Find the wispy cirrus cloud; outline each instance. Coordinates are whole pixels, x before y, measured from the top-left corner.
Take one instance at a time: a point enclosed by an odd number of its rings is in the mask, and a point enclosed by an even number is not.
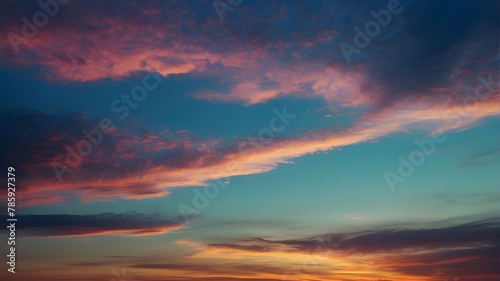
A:
[[[66,147],[76,147],[79,142],[87,137],[81,131],[95,129],[98,123],[78,114],[49,115],[39,112],[18,113],[6,117],[4,125],[11,128],[11,138],[3,140],[4,154],[17,161],[5,165],[18,165],[24,173],[25,183],[19,190],[26,205],[55,203],[76,198],[85,202],[112,200],[117,198],[138,199],[161,197],[168,195],[170,188],[189,186],[205,186],[207,181],[227,177],[262,173],[275,169],[278,165],[292,163],[294,158],[339,147],[365,142],[390,134],[407,130],[413,126],[418,128],[418,123],[425,122],[428,130],[447,130],[459,128],[490,115],[499,115],[498,105],[495,101],[486,100],[464,106],[467,115],[442,115],[447,108],[446,104],[430,104],[419,109],[403,107],[399,110],[377,115],[369,119],[362,119],[351,127],[340,131],[318,130],[305,135],[291,137],[275,138],[258,146],[253,146],[243,138],[225,139],[200,139],[184,133],[170,133],[166,130],[157,131],[132,124],[126,129],[116,129],[103,137],[102,144],[95,148],[91,157],[84,157],[79,161],[74,160]],[[68,166],[68,156],[71,165],[65,181],[59,181],[54,173],[54,163]],[[36,139],[34,143],[32,130],[29,135],[23,128],[34,128]]]

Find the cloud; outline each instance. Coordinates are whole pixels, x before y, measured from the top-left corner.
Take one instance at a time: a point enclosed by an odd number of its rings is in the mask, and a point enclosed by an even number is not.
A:
[[[347,63],[339,47],[342,42],[352,42],[355,34],[353,27],[362,27],[370,18],[370,12],[386,8],[387,0],[353,4],[342,1],[317,1],[302,3],[283,1],[245,3],[222,24],[210,5],[202,1],[176,2],[172,6],[160,1],[133,1],[125,5],[111,1],[96,1],[76,2],[61,6],[59,14],[33,38],[21,46],[20,53],[14,57],[11,44],[5,36],[0,43],[0,57],[11,65],[39,67],[44,78],[62,82],[85,82],[106,79],[121,79],[136,72],[156,69],[161,75],[203,73],[220,80],[218,89],[204,89],[194,96],[214,101],[235,101],[250,105],[284,96],[305,97],[319,96],[337,106],[369,106],[377,109],[384,108],[407,98],[432,97],[438,99],[449,97],[461,99],[470,94],[468,88],[476,84],[478,75],[496,70],[498,42],[495,38],[499,31],[496,12],[498,8],[498,1],[484,1],[480,6],[467,1],[421,1],[417,3],[401,1],[404,10],[398,15],[393,15],[389,26],[381,28],[380,32],[351,64]],[[35,0],[21,3],[4,1],[1,11],[10,11],[2,20],[2,33],[15,32],[21,34],[21,16],[31,16],[38,7]]]
[[[173,5],[160,1],[119,3],[113,2],[88,1],[84,3],[75,2],[61,5],[57,17],[51,18],[49,24],[40,28],[35,36],[19,46],[19,55],[15,56],[11,43],[6,36],[1,38],[0,53],[3,59],[14,65],[29,66],[41,66],[44,70],[41,76],[52,81],[92,81],[109,78],[118,79],[128,76],[135,72],[148,70],[153,68],[165,75],[204,71],[212,64],[221,60],[221,54],[209,49],[201,44],[198,35],[202,35],[200,28],[205,19],[195,20],[198,16],[194,8],[196,3],[177,2]],[[24,16],[30,19],[34,12],[41,9],[35,1],[22,3],[2,2],[2,11],[9,11],[10,15],[3,18],[2,33],[13,32],[21,37],[23,23],[20,19]],[[118,4],[121,9],[114,9]],[[197,22],[195,27],[192,22]]]
[[[72,166],[61,183],[53,175],[53,163],[65,164],[69,160],[67,146],[74,149],[86,139],[81,130],[91,131],[98,122],[80,114],[53,115],[29,112],[7,118],[4,127],[13,128],[11,139],[3,140],[6,159],[14,159],[24,170],[27,185],[20,189],[25,199],[24,204],[54,203],[79,198],[86,202],[118,198],[139,199],[167,196],[170,188],[188,186],[204,186],[208,180],[232,176],[264,173],[304,155],[373,140],[393,133],[423,128],[430,133],[467,129],[480,119],[500,114],[499,93],[495,85],[485,85],[495,70],[498,28],[492,12],[499,3],[487,0],[483,5],[473,5],[466,1],[447,5],[427,1],[405,5],[405,10],[383,30],[353,63],[348,64],[339,50],[339,43],[353,39],[353,26],[363,26],[371,10],[386,8],[386,1],[375,1],[354,6],[343,1],[318,1],[310,3],[262,2],[243,6],[222,25],[214,11],[201,8],[206,3],[181,1],[172,6],[160,1],[132,1],[126,6],[109,1],[72,2],[59,8],[61,12],[14,56],[10,42],[4,37],[0,44],[0,57],[9,65],[40,69],[44,78],[56,83],[88,82],[106,79],[123,79],[137,72],[154,68],[162,75],[180,74],[209,76],[219,83],[215,86],[196,90],[191,96],[216,102],[239,102],[248,106],[285,96],[297,98],[323,98],[335,111],[347,109],[359,116],[348,129],[313,131],[306,135],[273,139],[256,147],[248,144],[247,139],[214,140],[127,125],[131,130],[118,129],[107,134],[92,155]],[[11,11],[2,21],[1,32],[21,32],[20,17],[34,13],[40,7],[34,2],[2,2],[0,11]],[[453,32],[444,32],[457,18],[464,18]],[[428,7],[434,13],[441,12],[446,16],[429,18]],[[467,12],[471,4],[475,13]]]
[[[94,139],[100,139],[96,130],[99,121],[86,117],[82,114],[66,114],[52,115],[34,111],[27,111],[7,114],[3,119],[2,128],[9,128],[11,137],[1,141],[3,153],[11,162],[3,164],[18,167],[25,183],[18,191],[23,196],[25,205],[48,204],[80,198],[83,202],[112,200],[117,198],[142,199],[167,196],[170,188],[189,186],[206,186],[208,181],[235,176],[263,173],[275,169],[278,165],[291,163],[294,158],[317,152],[373,140],[389,134],[405,131],[425,121],[427,131],[445,131],[469,125],[483,117],[500,113],[499,106],[495,101],[486,100],[462,105],[460,113],[447,113],[449,106],[445,103],[423,105],[419,108],[401,105],[395,110],[377,114],[369,118],[361,118],[352,127],[338,131],[320,130],[293,137],[273,138],[254,145],[246,138],[222,139],[199,139],[185,132],[171,133],[168,129],[154,130],[134,121],[120,129],[115,128],[102,136],[100,144],[92,147],[91,155],[80,158],[74,154],[83,141],[89,141],[83,130]],[[61,182],[56,175],[55,170],[64,172]],[[29,132],[24,128],[32,128]]]
[[[168,217],[163,214],[144,214],[132,212],[126,214],[108,213],[104,213],[92,215],[77,215],[59,214],[37,215],[17,215],[19,221],[22,221],[22,236],[29,237],[49,237],[72,236],[111,235],[136,236],[156,235],[174,231],[181,228],[185,225],[185,221],[181,218],[177,217]]]
[[[499,163],[499,159],[498,158],[500,150],[500,148],[496,148],[491,150],[477,154],[478,155],[471,156],[467,159],[463,165],[464,166],[468,166],[484,164],[495,164]]]
[[[258,277],[258,275],[268,273],[278,275],[284,270],[278,266],[254,264],[225,263],[223,267],[218,265],[216,262],[212,263],[209,262],[204,264],[176,263],[177,264],[169,263],[145,263],[133,265],[132,268],[147,269],[154,269],[168,271],[172,272],[172,275],[176,275],[175,272],[191,272],[189,276],[223,276],[227,274],[228,278],[239,276],[251,275],[254,277]],[[251,280],[265,280],[267,279],[256,278]]]
[[[442,206],[446,208],[449,208],[453,206],[483,206],[489,204],[498,204],[500,201],[500,194],[494,193],[487,193],[465,194],[444,194],[440,193],[438,194],[434,194],[424,197],[421,203],[419,204],[423,204],[433,206]]]
[[[240,238],[219,243],[205,243],[179,239],[176,244],[189,248],[190,254],[183,257],[128,258],[125,260],[121,257],[103,260],[99,264],[91,263],[72,264],[76,267],[93,267],[98,266],[106,268],[119,265],[138,270],[149,270],[138,276],[143,280],[152,280],[153,276],[168,276],[168,280],[246,280],[247,276],[253,276],[247,280],[282,280],[286,278],[308,278],[312,280],[333,280],[338,277],[344,280],[414,280],[441,281],[458,276],[463,280],[486,281],[496,280],[498,273],[498,256],[500,224],[496,218],[474,221],[446,227],[412,227],[408,224],[404,227],[384,226],[366,231],[335,232],[293,239],[265,238]]]
[[[497,219],[486,219],[449,227],[409,229],[375,230],[359,232],[333,233],[291,240],[252,238],[240,239],[236,242],[230,243],[209,244],[196,256],[203,257],[208,254],[225,251],[228,257],[250,255],[260,256],[262,258],[275,256],[290,257],[303,255],[313,257],[330,259],[330,263],[325,263],[326,268],[322,268],[334,276],[343,276],[345,264],[338,263],[339,260],[348,264],[352,262],[356,264],[356,272],[372,273],[371,278],[386,272],[389,276],[402,276],[402,278],[432,278],[424,280],[437,280],[451,276],[460,276],[469,280],[494,280],[498,273],[498,256],[500,225]],[[346,274],[347,279],[353,278],[355,274],[353,275]]]
[[[6,128],[12,126],[12,132],[18,139],[2,139],[3,151],[7,157],[3,159],[7,165],[17,167],[18,175],[26,178],[26,184],[18,188],[18,192],[24,196],[23,204],[51,204],[78,198],[84,201],[104,201],[119,198],[140,199],[165,196],[168,192],[160,188],[158,181],[144,179],[144,169],[159,167],[170,170],[174,175],[170,178],[171,182],[165,186],[170,187],[201,183],[197,181],[191,181],[187,176],[174,178],[175,172],[191,165],[199,166],[216,158],[216,140],[201,140],[190,136],[184,132],[173,133],[165,130],[155,133],[143,127],[132,124],[136,121],[131,121],[130,128],[114,129],[107,134],[97,129],[100,120],[87,118],[80,114],[71,114],[51,115],[36,111],[26,111],[6,114],[2,120],[2,127]],[[70,151],[78,149],[79,142],[89,141],[83,130],[95,140],[101,139],[98,145],[93,145],[90,155],[82,157],[73,155]],[[64,172],[61,183],[56,176],[55,167],[71,172]]]

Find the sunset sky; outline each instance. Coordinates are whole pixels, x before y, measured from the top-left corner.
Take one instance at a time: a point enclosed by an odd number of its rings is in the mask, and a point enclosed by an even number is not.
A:
[[[2,169],[16,168],[16,274],[8,273],[7,186],[0,195],[3,225],[0,233],[1,281],[279,281],[283,280],[338,281],[500,281],[500,2],[496,0],[472,1],[417,1],[405,0],[361,1],[189,0],[185,1],[3,0],[0,5],[1,154]]]

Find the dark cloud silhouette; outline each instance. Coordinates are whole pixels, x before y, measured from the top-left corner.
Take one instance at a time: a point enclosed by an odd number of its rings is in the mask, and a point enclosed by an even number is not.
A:
[[[225,243],[211,244],[212,247],[232,249],[253,252],[271,252],[276,251],[297,252],[313,254],[326,254],[340,257],[345,256],[373,256],[382,269],[415,276],[420,276],[442,278],[449,276],[460,276],[469,280],[494,280],[499,273],[498,268],[498,255],[500,248],[500,222],[495,219],[486,219],[450,227],[422,229],[388,230],[378,230],[359,232],[325,234],[302,239],[290,240],[269,240],[258,238],[243,239],[236,243]]]
[[[121,235],[134,236],[162,234],[173,230],[183,226],[187,222],[181,217],[174,217],[163,214],[145,214],[132,212],[127,214],[108,213],[104,213],[92,215],[71,215],[65,214],[43,215],[18,215],[20,230],[23,237],[46,237],[69,236],[111,235]]]
[[[368,59],[372,62],[369,70],[378,85],[382,85],[385,91],[380,101],[382,107],[408,96],[436,95],[440,93],[434,89],[447,88],[446,95],[457,94],[451,85],[458,83],[462,86],[462,90],[478,83],[478,76],[487,71],[495,71],[498,66],[498,36],[500,29],[498,11],[500,7],[498,1],[485,1],[479,4],[468,1],[418,1],[409,3],[401,15],[401,24],[387,30],[387,34],[394,29],[397,35],[391,37],[385,36],[376,39],[375,49]],[[461,95],[471,95],[470,90]]]

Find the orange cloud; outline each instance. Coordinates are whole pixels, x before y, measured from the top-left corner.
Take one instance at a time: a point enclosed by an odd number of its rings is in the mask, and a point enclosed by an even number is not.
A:
[[[443,132],[463,128],[487,116],[495,116],[500,114],[500,108],[495,98],[464,104],[457,112],[449,102],[431,103],[421,100],[417,103],[405,103],[397,104],[390,110],[380,111],[375,114],[361,118],[350,128],[336,132],[327,130],[315,131],[294,137],[273,138],[254,147],[241,138],[233,142],[195,139],[191,137],[150,133],[139,135],[115,131],[106,136],[107,142],[96,148],[91,157],[84,157],[80,163],[71,167],[71,173],[64,176],[65,181],[59,182],[52,172],[54,164],[69,165],[67,161],[68,153],[63,142],[58,153],[47,149],[53,147],[52,141],[40,142],[35,145],[26,140],[30,147],[17,153],[28,153],[32,160],[26,163],[32,176],[26,177],[23,188],[18,191],[24,199],[24,204],[47,204],[54,203],[77,196],[85,202],[112,200],[116,198],[133,199],[142,199],[167,196],[170,188],[189,186],[206,186],[208,181],[227,177],[262,173],[275,169],[278,165],[292,163],[293,159],[305,155],[373,140],[393,133],[405,131],[411,128],[420,129],[424,128],[430,132]],[[55,133],[63,139],[70,139],[69,146],[74,148],[82,137],[76,138],[67,136],[68,131],[61,127],[62,133]],[[44,125],[32,125],[43,131],[44,126],[51,126],[44,117],[39,117]],[[75,134],[80,135],[79,129],[88,125],[84,123],[77,127]],[[21,136],[15,142],[22,146],[24,142]],[[16,155],[16,159],[28,159],[22,155]]]

